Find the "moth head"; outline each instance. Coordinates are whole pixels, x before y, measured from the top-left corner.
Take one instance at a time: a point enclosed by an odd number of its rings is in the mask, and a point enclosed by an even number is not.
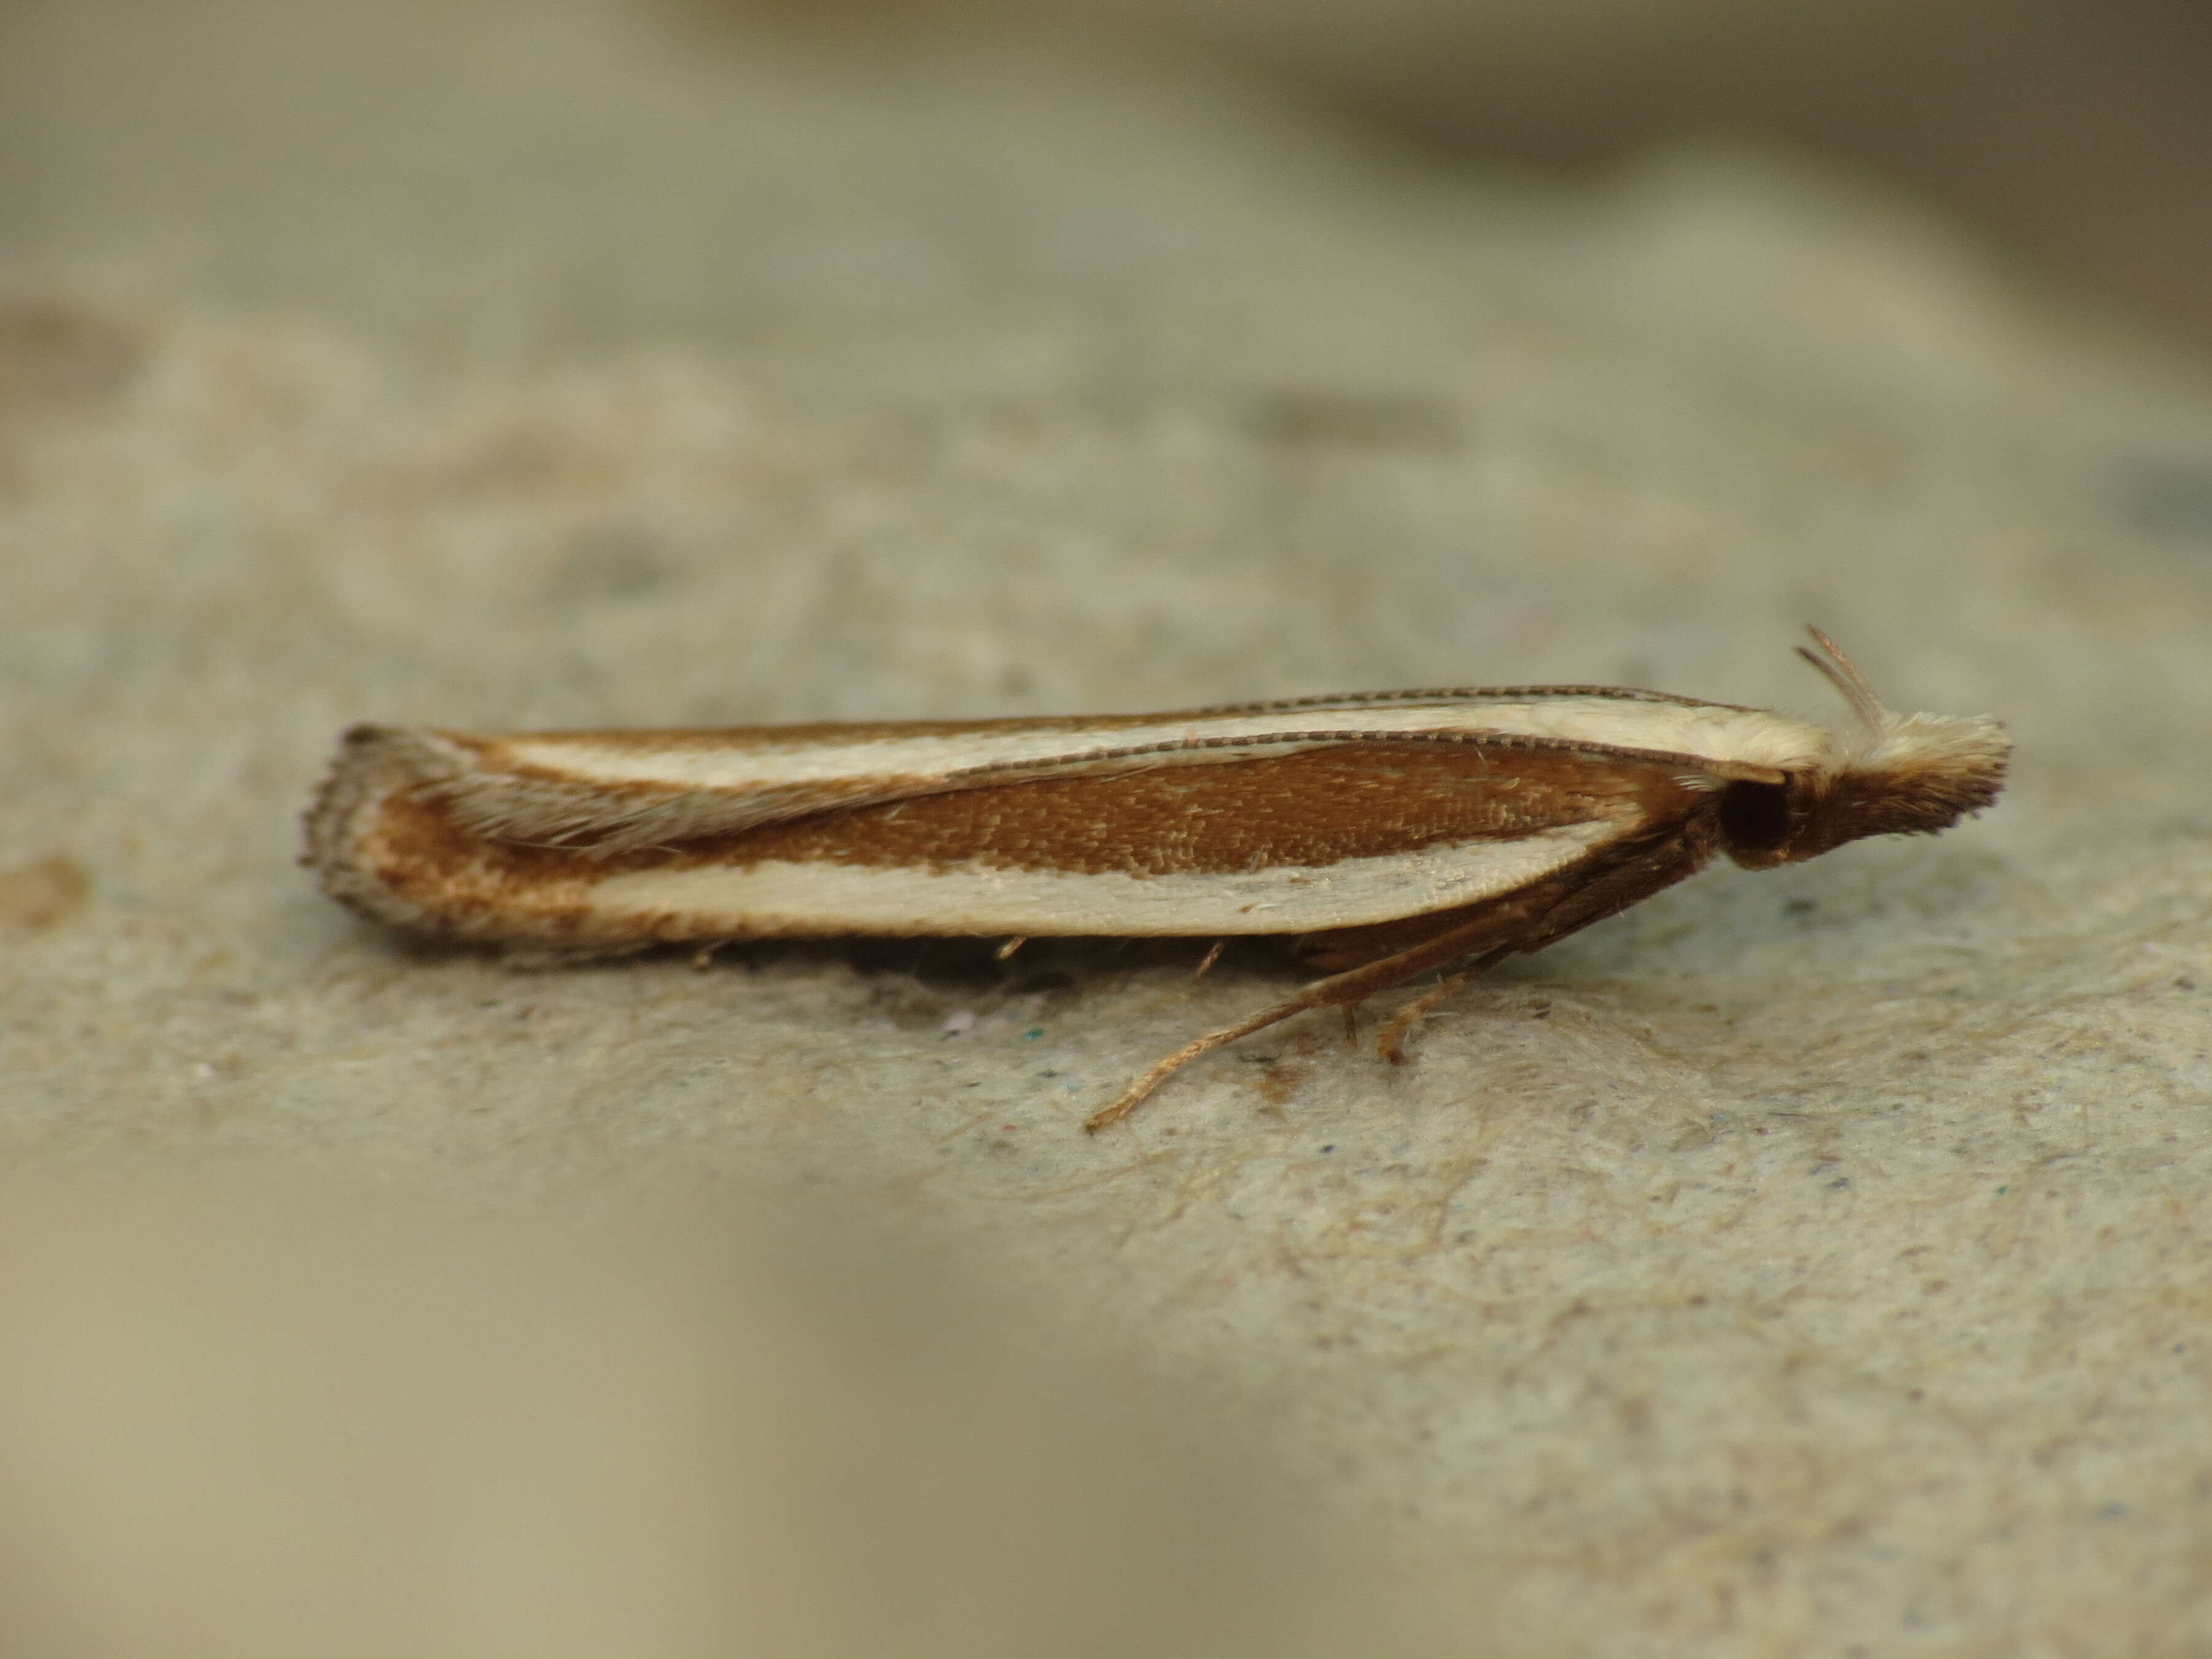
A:
[[[1800,647],[1800,653],[1838,686],[1858,717],[1862,731],[1838,740],[1820,763],[1790,772],[1782,783],[1732,782],[1724,787],[1718,812],[1726,849],[1737,864],[1756,869],[1808,859],[1854,839],[1881,834],[1935,833],[1990,805],[2002,787],[2011,747],[2001,725],[1991,718],[1894,714],[1883,706],[1845,655],[1823,634],[1814,629],[1820,654]]]

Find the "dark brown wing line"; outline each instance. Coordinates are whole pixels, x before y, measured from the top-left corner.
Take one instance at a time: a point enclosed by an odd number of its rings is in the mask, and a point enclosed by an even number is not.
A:
[[[1718,769],[1711,759],[1692,754],[1510,733],[1467,732],[1331,732],[1218,735],[1109,749],[1092,749],[1064,756],[988,764],[943,774],[935,788],[964,788],[1025,775],[1051,775],[1104,763],[1192,753],[1203,750],[1279,746],[1404,744],[1462,746],[1535,753],[1564,754],[1666,767],[1708,776],[1741,777],[1757,781],[1783,782],[1787,775],[1779,769],[1738,763]]]
[[[1573,696],[1716,708],[1749,713],[1765,712],[1753,707],[1689,697],[1644,689],[1603,685],[1527,685],[1502,687],[1443,688],[1314,695],[1285,699],[1208,706],[1182,712],[1206,715],[1428,702],[1468,703],[1486,701],[1542,699]]]

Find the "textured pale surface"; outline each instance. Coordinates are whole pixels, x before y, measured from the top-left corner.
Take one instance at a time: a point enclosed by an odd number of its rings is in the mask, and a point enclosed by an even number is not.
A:
[[[232,5],[50,7],[0,22],[0,887],[1,1134],[11,1165],[267,1151],[491,1207],[685,1180],[808,1186],[829,1214],[955,1234],[1147,1375],[1198,1380],[1386,1551],[1421,1566],[1485,1651],[2183,1654],[2212,1644],[2211,1038],[2212,378],[2018,291],[1939,227],[1826,182],[1720,156],[1679,159],[1581,198],[1407,168],[1252,97],[1158,65],[1053,63],[976,42],[846,58],[657,35],[644,19],[544,5],[511,37],[494,14]],[[980,714],[1145,707],[1388,684],[1618,681],[1833,718],[1832,696],[1789,652],[1818,619],[1899,706],[2004,716],[2020,743],[2014,787],[1993,815],[1936,842],[1860,846],[1776,875],[1717,872],[1456,1000],[1390,1070],[1315,1019],[1204,1063],[1121,1132],[1089,1141],[1075,1125],[1164,1049],[1283,990],[1263,966],[1102,951],[920,976],[834,947],[520,975],[476,959],[413,957],[325,905],[292,866],[297,812],[338,727],[357,718],[497,727]]]

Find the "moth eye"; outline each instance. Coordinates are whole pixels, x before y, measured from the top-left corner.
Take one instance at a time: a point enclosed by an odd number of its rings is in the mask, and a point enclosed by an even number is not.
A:
[[[1779,848],[1789,836],[1790,823],[1787,786],[1739,781],[1728,784],[1723,793],[1717,813],[1720,825],[1730,849],[1748,852],[1770,852]]]

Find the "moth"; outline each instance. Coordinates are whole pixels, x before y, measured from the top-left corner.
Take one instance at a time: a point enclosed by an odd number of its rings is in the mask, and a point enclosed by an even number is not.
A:
[[[2011,744],[1994,719],[1892,714],[1832,641],[1811,629],[1818,650],[1798,649],[1844,696],[1858,729],[1841,735],[1759,709],[1631,689],[1576,684],[1359,693],[1149,714],[507,734],[356,725],[307,816],[307,854],[326,893],[364,916],[405,932],[544,959],[611,954],[660,944],[830,936],[1277,936],[1316,978],[1271,1006],[1184,1044],[1086,1121],[1092,1131],[1123,1118],[1181,1066],[1213,1049],[1310,1009],[1343,1008],[1440,969],[1444,975],[1389,1022],[1379,1046],[1394,1060],[1411,1025],[1462,981],[1513,953],[1534,951],[1682,880],[1721,853],[1752,870],[1797,862],[1865,836],[1940,831],[1992,803],[2002,787]]]

